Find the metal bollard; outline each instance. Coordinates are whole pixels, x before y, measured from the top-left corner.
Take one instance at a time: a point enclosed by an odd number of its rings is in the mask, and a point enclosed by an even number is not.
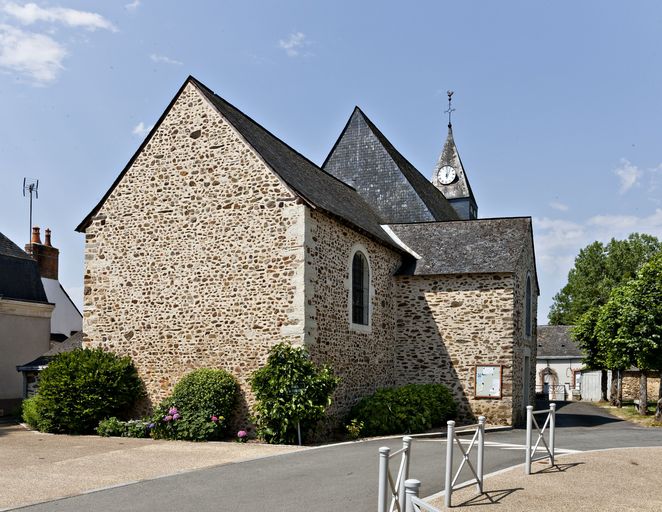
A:
[[[549,429],[550,427],[549,441],[550,441],[549,445],[551,464],[553,467],[555,464],[555,422],[556,404],[551,402],[550,407],[550,418]]]
[[[404,503],[406,498],[405,493],[405,487],[404,483],[409,477],[410,452],[411,446],[412,438],[408,436],[403,437],[402,469],[402,473],[400,481],[400,485],[398,491],[398,503],[402,505]]]
[[[386,447],[379,447],[379,466],[378,499],[378,512],[387,512],[388,502],[388,471],[390,448]]]
[[[525,472],[526,476],[531,474],[531,460],[532,456],[531,452],[532,434],[533,407],[534,406],[529,405],[526,408],[527,412],[526,423],[526,441]]]
[[[478,434],[477,459],[478,489],[479,493],[483,494],[483,476],[484,454],[484,448],[485,426],[486,419],[483,415],[478,418]]]
[[[445,480],[445,504],[446,508],[450,508],[451,504],[452,486],[453,449],[455,434],[455,423],[452,419],[447,422],[447,450],[446,457]]]
[[[406,494],[406,500],[404,503],[404,507],[401,512],[414,512],[415,510],[411,498],[414,497],[419,498],[419,491],[421,484],[420,480],[412,479],[408,479],[404,481],[404,486]]]

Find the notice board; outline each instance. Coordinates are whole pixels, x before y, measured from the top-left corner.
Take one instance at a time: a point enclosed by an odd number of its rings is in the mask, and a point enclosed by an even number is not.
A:
[[[475,365],[475,398],[485,398],[502,399],[502,365]]]

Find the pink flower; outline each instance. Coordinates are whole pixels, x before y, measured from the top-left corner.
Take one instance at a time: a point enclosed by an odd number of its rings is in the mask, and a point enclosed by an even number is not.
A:
[[[178,412],[177,408],[173,406],[173,407],[170,408],[168,412],[169,415],[174,416],[176,414],[178,414]]]
[[[237,437],[241,439],[245,438],[248,435],[246,431],[242,430],[241,430],[237,433]]]
[[[218,422],[218,417],[216,416],[212,416],[211,419],[211,421],[215,423]]]
[[[173,420],[173,416],[171,415],[166,415],[163,419],[165,422],[169,422]]]
[[[176,414],[173,414],[172,418],[173,420],[177,420],[181,417],[179,413],[174,413]]]

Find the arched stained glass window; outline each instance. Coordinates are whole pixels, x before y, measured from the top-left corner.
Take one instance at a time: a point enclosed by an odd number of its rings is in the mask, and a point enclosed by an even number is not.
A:
[[[354,255],[352,261],[352,289],[351,287],[352,320],[352,324],[369,325],[369,284],[370,280],[368,263],[366,257],[361,251],[357,251]]]

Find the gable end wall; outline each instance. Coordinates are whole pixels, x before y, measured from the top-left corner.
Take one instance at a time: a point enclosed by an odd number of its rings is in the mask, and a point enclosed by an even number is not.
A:
[[[223,368],[237,377],[242,387],[244,416],[251,400],[247,380],[252,372],[265,363],[269,348],[283,339],[299,345],[303,342],[304,310],[304,220],[306,208],[196,89],[194,85],[188,84],[152,137],[86,229],[84,292],[84,327],[86,346],[97,346],[133,358],[153,405],[165,397],[183,374],[200,367]]]

